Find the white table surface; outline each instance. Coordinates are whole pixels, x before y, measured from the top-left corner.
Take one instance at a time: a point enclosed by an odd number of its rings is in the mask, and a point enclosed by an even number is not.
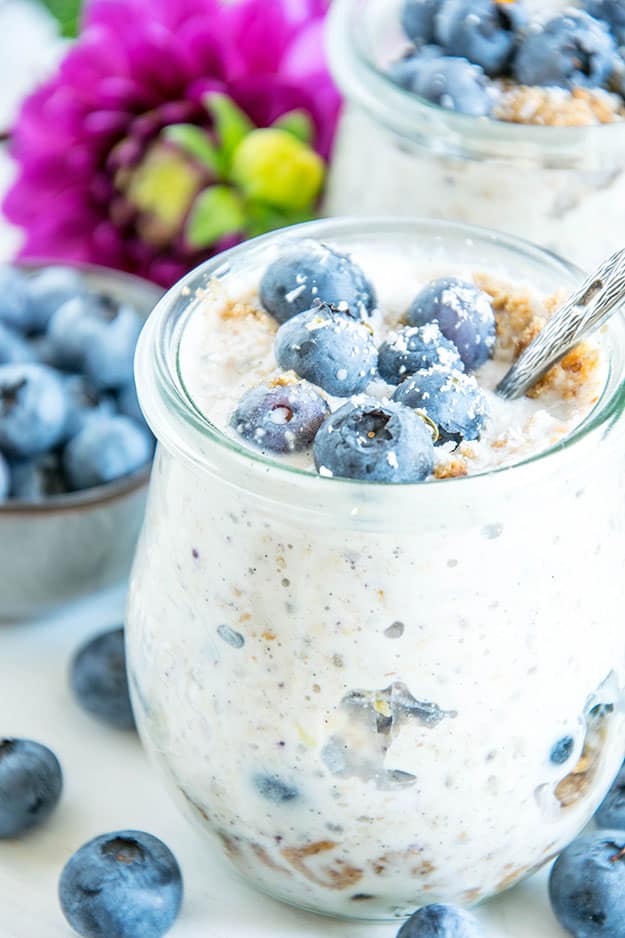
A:
[[[160,836],[176,854],[186,883],[182,915],[170,934],[176,938],[394,938],[398,926],[337,922],[290,909],[253,892],[234,878],[221,859],[213,855],[199,833],[181,816],[153,771],[135,735],[104,728],[77,707],[67,688],[67,664],[75,648],[84,638],[122,621],[124,590],[120,588],[81,603],[42,621],[0,625],[0,734],[33,738],[50,746],[57,753],[64,770],[65,784],[61,803],[47,824],[19,841],[0,843],[0,938],[69,938],[71,932],[60,912],[56,896],[57,880],[65,859],[84,842],[97,834],[121,828],[139,828]],[[565,938],[550,912],[543,873],[482,908],[478,914],[487,927],[487,938]]]

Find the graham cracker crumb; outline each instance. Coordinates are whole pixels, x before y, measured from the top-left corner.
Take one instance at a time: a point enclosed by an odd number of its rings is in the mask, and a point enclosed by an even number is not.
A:
[[[435,468],[433,474],[435,478],[440,480],[445,479],[462,477],[468,475],[468,465],[466,459],[453,453],[447,462],[439,463]]]
[[[294,371],[288,371],[267,382],[269,387],[284,387],[300,383],[301,380]]]
[[[268,319],[267,313],[250,303],[237,300],[226,300],[219,313],[221,319],[225,321],[250,318],[251,317],[260,320]]]
[[[501,94],[492,114],[499,120],[528,125],[571,127],[591,126],[622,121],[625,117],[625,108],[619,96],[601,89],[587,89],[579,87],[571,90],[548,87],[519,85],[511,81],[503,81],[498,84]]]

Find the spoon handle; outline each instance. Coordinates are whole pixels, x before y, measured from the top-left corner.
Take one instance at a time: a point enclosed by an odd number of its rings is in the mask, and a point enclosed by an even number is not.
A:
[[[520,397],[572,348],[602,325],[625,299],[625,249],[622,249],[603,262],[597,270],[589,276],[548,321],[542,330],[507,372],[496,388],[496,393],[507,400]]]

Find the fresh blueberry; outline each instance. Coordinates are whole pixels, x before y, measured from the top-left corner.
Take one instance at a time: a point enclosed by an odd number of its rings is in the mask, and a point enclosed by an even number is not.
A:
[[[568,761],[572,754],[576,742],[572,736],[564,736],[555,743],[550,753],[550,761],[556,765],[561,765]]]
[[[490,297],[471,283],[455,278],[446,278],[432,281],[415,298],[408,312],[409,325],[420,326],[436,321],[443,335],[455,345],[466,368],[470,371],[480,367],[492,354],[495,343],[495,319]]]
[[[549,883],[549,893],[552,907],[556,917],[565,930],[578,938],[625,938],[625,832],[616,830],[604,830],[577,838],[560,855],[552,868]]]
[[[171,927],[178,916],[182,901],[183,889],[181,871],[173,854],[164,843],[152,835],[137,830],[122,830],[99,836],[89,841],[72,855],[63,869],[59,883],[59,897],[62,911],[71,927],[84,938],[161,938]]]
[[[85,376],[76,374],[68,374],[64,379],[68,402],[68,413],[65,427],[64,440],[69,441],[83,428],[86,422],[96,415],[113,415],[116,410],[116,403],[113,397],[101,394]]]
[[[74,269],[58,266],[50,266],[35,273],[29,278],[28,287],[30,314],[29,326],[32,331],[39,332],[44,332],[53,315],[64,303],[85,291],[85,284],[80,274]]]
[[[253,778],[253,782],[256,789],[260,795],[268,800],[279,804],[288,802],[297,798],[299,794],[298,789],[293,785],[281,779],[278,775],[257,773]]]
[[[611,32],[617,43],[620,46],[625,44],[625,6],[622,0],[583,0],[582,5],[588,14],[606,24]]]
[[[295,384],[272,386],[260,386],[248,391],[238,405],[231,422],[237,433],[262,449],[280,453],[300,451],[310,446],[319,428],[330,411],[327,403],[306,381]]]
[[[145,423],[145,419],[139,403],[135,382],[133,379],[118,391],[117,396],[118,410],[123,414],[141,424]]]
[[[482,938],[483,933],[476,920],[471,914],[459,908],[450,905],[432,904],[421,908],[410,917],[399,930],[396,938]]]
[[[439,435],[438,443],[451,442],[459,443],[465,440],[473,440],[478,439],[487,419],[487,406],[481,390],[474,377],[455,370],[450,370],[438,364],[427,370],[421,370],[412,375],[399,385],[393,396],[394,400],[408,407],[421,410],[438,427]]]
[[[404,483],[421,481],[431,473],[433,466],[433,445],[430,429],[416,413],[400,404],[362,396],[349,402],[329,416],[319,430],[314,443],[315,465],[320,474],[375,482]]]
[[[5,454],[21,458],[36,455],[56,446],[62,438],[68,410],[67,395],[60,376],[48,366],[31,363],[19,364],[0,365],[0,448]]]
[[[278,363],[284,370],[293,370],[301,377],[319,386],[331,395],[345,397],[364,391],[376,373],[377,361],[377,351],[370,328],[361,321],[326,304],[321,304],[301,313],[284,323],[277,332],[275,342],[275,356]]]
[[[464,370],[464,366],[455,345],[443,336],[436,321],[420,327],[404,327],[395,332],[390,332],[378,351],[378,370],[384,380],[392,384],[398,384],[411,374],[423,369],[427,369],[435,365],[440,365],[450,369]]]
[[[278,322],[283,323],[292,317],[311,308],[316,300],[350,311],[353,316],[365,319],[376,306],[376,298],[374,289],[362,270],[349,255],[340,253],[327,245],[310,240],[304,240],[284,250],[279,257],[265,271],[260,283],[260,297],[262,305]]]
[[[31,326],[31,317],[28,284],[28,280],[23,272],[7,265],[0,265],[0,323],[24,334],[29,333]]]
[[[10,473],[8,463],[0,452],[0,503],[4,501],[8,497],[10,488]]]
[[[607,85],[617,66],[618,57],[615,43],[604,24],[595,19],[582,10],[569,9],[542,25],[537,25],[528,30],[515,58],[513,69],[515,79],[520,83],[526,85],[557,86],[568,88],[578,86],[595,88]]]
[[[0,740],[0,838],[12,838],[40,824],[48,818],[58,803],[61,794],[63,781],[61,767],[54,753],[42,744],[27,739],[5,738]]]
[[[47,452],[28,459],[18,460],[12,463],[10,469],[10,497],[23,501],[34,502],[41,501],[48,497],[65,493],[67,488],[59,456],[53,452]]]
[[[138,470],[147,465],[151,458],[153,443],[148,432],[129,418],[119,415],[97,415],[87,421],[81,430],[66,446],[63,453],[63,463],[66,475],[72,488],[80,490],[107,483]]]
[[[443,0],[404,0],[400,17],[401,26],[409,40],[415,44],[432,42],[434,37],[435,19]]]
[[[389,69],[389,75],[396,84],[410,91],[416,92],[417,88],[424,66],[433,61],[444,57],[445,53],[439,46],[430,44],[410,51],[400,59],[394,62]]]
[[[5,325],[0,320],[0,365],[12,363],[20,363],[33,361],[37,359],[36,351],[32,348],[29,342],[18,332],[10,327]]]
[[[625,763],[619,771],[609,791],[595,814],[594,819],[598,827],[603,828],[625,830]]]
[[[77,700],[82,708],[100,720],[118,729],[134,729],[135,723],[129,693],[123,628],[117,628],[103,633],[88,641],[79,648],[71,662],[70,673],[70,685]]]
[[[436,21],[436,37],[449,55],[463,57],[484,69],[487,74],[495,76],[504,72],[509,64],[517,44],[519,33],[527,23],[527,17],[522,1],[502,2],[498,0],[444,0]]]
[[[493,101],[487,78],[482,68],[469,62],[464,58],[445,56],[439,57],[433,56],[416,69],[412,89],[417,94],[429,101],[443,108],[476,117],[486,116],[491,113]]]
[[[127,385],[132,378],[135,347],[142,324],[141,318],[134,309],[104,295],[75,297],[64,304],[55,312],[50,321],[48,334],[53,344],[59,366],[85,373],[97,388],[116,389]]]

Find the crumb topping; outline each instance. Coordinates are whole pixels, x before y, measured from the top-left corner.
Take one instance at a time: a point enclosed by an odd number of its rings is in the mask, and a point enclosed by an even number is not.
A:
[[[509,80],[500,82],[500,94],[492,115],[499,120],[521,124],[559,127],[590,126],[617,122],[625,119],[625,106],[620,96],[601,89],[589,89],[578,87],[571,90],[563,88],[519,85]]]

